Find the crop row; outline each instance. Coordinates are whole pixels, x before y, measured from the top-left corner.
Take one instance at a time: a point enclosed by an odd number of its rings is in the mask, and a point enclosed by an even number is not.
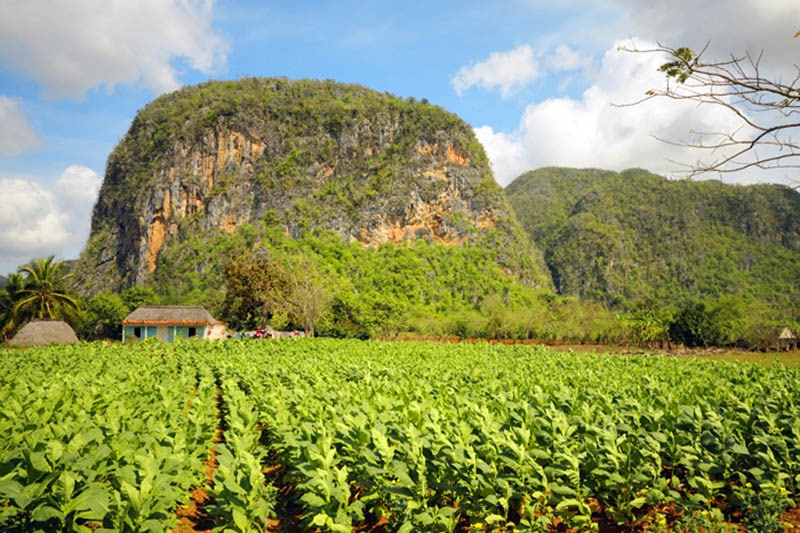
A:
[[[594,529],[598,518],[652,529],[669,525],[718,527],[712,521],[757,519],[774,525],[800,483],[800,393],[796,388],[797,370],[696,362],[654,357],[616,357],[561,354],[530,347],[457,346],[319,342],[313,345],[297,344],[255,357],[226,359],[225,374],[236,378],[258,408],[281,462],[288,466],[286,482],[297,487],[307,527],[346,531],[364,523],[387,523],[390,530],[523,529],[548,530],[561,521],[580,530]]]
[[[301,339],[285,342],[145,343],[135,346],[94,344],[0,353],[0,530],[165,530],[176,526],[175,513],[195,486],[205,485],[204,465],[221,413],[225,438],[213,445],[217,462],[207,510],[214,524],[238,531],[273,528],[345,531],[378,526],[390,531],[549,530],[562,523],[577,530],[597,530],[599,520],[654,530],[700,527],[719,530],[726,521],[738,521],[758,531],[780,526],[780,514],[798,494],[800,483],[800,395],[797,369],[645,357],[623,357],[556,353],[540,347],[371,342]],[[217,414],[216,395],[223,397],[222,412]]]
[[[202,482],[203,464],[215,426],[214,381],[212,374],[183,370],[179,359],[148,351],[135,352],[105,345],[81,346],[2,354],[3,377],[0,392],[0,524],[4,530],[92,531],[99,529],[162,531],[175,525],[176,502],[187,500],[192,487]]]

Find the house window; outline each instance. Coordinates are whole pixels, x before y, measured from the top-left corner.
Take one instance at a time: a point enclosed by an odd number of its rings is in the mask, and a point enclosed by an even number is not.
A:
[[[140,327],[134,327],[133,329],[133,333],[136,338],[139,339],[141,338],[142,332],[142,328]]]
[[[197,335],[197,328],[195,327],[189,327],[188,330],[188,337],[193,337]]]

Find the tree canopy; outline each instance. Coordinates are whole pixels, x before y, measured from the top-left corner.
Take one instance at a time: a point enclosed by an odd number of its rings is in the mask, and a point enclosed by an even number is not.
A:
[[[19,268],[18,272],[10,276],[6,287],[0,291],[0,317],[4,334],[11,335],[28,321],[35,319],[66,319],[80,309],[79,300],[68,291],[67,282],[71,278],[66,261],[55,261],[54,255],[46,258],[33,259],[30,263]]]

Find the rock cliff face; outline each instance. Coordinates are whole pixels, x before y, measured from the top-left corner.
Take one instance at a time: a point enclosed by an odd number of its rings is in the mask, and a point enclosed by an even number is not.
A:
[[[485,153],[464,121],[428,103],[403,100],[356,86],[329,82],[250,79],[237,82],[211,82],[162,96],[141,110],[125,136],[109,157],[105,178],[93,214],[91,235],[77,270],[84,291],[113,290],[142,283],[158,269],[160,253],[177,242],[209,231],[236,232],[240,227],[260,221],[279,226],[295,239],[318,229],[330,230],[368,246],[420,239],[450,244],[479,243],[489,235],[530,250],[502,191],[492,178]]]

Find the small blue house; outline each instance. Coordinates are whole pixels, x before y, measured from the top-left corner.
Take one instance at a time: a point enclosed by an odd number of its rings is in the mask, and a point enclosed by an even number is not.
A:
[[[123,329],[122,336],[123,342],[134,340],[142,340],[152,338],[157,338],[162,341],[171,342],[180,338],[197,338],[206,339],[219,338],[224,335],[224,324],[218,322],[204,307],[194,306],[142,306],[130,313],[122,322]],[[223,333],[219,334],[221,328]]]

